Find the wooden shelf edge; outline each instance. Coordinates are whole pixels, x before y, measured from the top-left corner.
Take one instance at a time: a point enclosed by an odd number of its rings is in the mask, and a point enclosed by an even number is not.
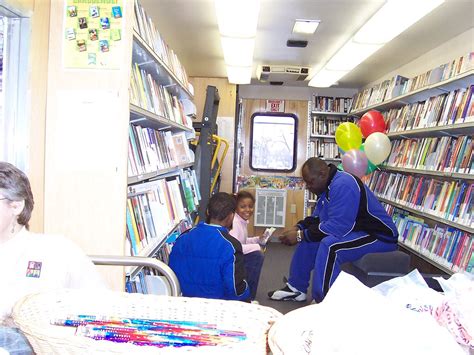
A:
[[[335,139],[335,135],[323,135],[317,134],[313,134],[308,137],[313,138],[320,138]]]
[[[427,218],[445,225],[450,226],[455,228],[469,233],[474,234],[474,228],[451,221],[422,211],[420,211],[410,207],[391,200],[381,196],[377,195],[377,198],[381,201],[389,204],[417,215]]]
[[[419,251],[404,243],[399,241],[398,244],[401,247],[414,254],[432,265],[451,276],[453,274],[456,272],[449,268],[437,262],[436,260],[432,259],[428,256]]]
[[[171,173],[176,172],[177,175],[179,172],[179,170],[194,166],[194,161],[193,163],[189,163],[183,164],[177,166],[164,169],[153,172],[130,177],[128,177],[127,181],[129,185],[137,183],[157,177],[163,177],[170,174]]]
[[[193,129],[171,120],[167,118],[156,114],[132,103],[129,103],[129,109],[131,113],[141,116],[145,119],[166,126],[165,128],[174,128],[182,130],[188,132],[192,132]],[[141,122],[138,120],[130,120],[131,123],[136,123]]]
[[[400,102],[411,97],[428,90],[439,89],[446,85],[450,84],[463,79],[469,76],[474,75],[474,68],[465,72],[461,73],[456,76],[418,89],[398,96],[382,102],[368,106],[364,108],[358,109],[349,113],[352,115],[360,115],[365,113],[371,110],[376,109],[383,106]]]
[[[336,112],[330,112],[322,111],[312,110],[311,113],[311,115],[319,115],[336,116],[347,116],[351,115],[350,113]]]
[[[388,132],[387,135],[389,138],[406,137],[414,136],[425,133],[449,132],[451,131],[458,130],[460,131],[471,128],[474,128],[474,120],[469,122],[457,123],[456,124],[437,126],[421,128],[415,128],[408,131],[404,131]]]
[[[183,219],[177,223],[170,229],[168,231],[161,239],[157,240],[151,245],[149,245],[143,249],[135,256],[142,257],[151,257],[159,251],[163,247],[166,242],[168,238],[184,221]],[[139,266],[130,268],[126,273],[132,279],[140,272],[143,267]]]
[[[143,38],[134,28],[133,33],[133,39],[136,40],[139,45],[146,51],[147,51],[150,56],[152,56],[158,65],[164,68],[167,74],[180,88],[191,100],[193,100],[193,96],[191,93],[178,78],[174,73],[168,66],[158,55],[154,50]]]
[[[453,172],[445,172],[434,170],[425,170],[410,168],[390,166],[391,165],[381,165],[378,167],[382,170],[385,170],[399,172],[411,173],[423,175],[429,175],[442,177],[449,178],[469,180],[474,180],[474,174],[469,174]]]

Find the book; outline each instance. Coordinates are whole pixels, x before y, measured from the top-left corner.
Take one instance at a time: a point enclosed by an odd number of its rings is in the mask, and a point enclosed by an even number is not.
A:
[[[269,227],[271,228],[266,228],[263,234],[262,235],[264,238],[261,244],[265,245],[271,237],[275,231],[277,229],[274,227]]]
[[[176,158],[178,165],[180,165],[193,162],[191,160],[191,158],[189,152],[189,147],[188,142],[186,138],[185,132],[180,132],[172,135],[172,141],[174,146],[174,150]]]

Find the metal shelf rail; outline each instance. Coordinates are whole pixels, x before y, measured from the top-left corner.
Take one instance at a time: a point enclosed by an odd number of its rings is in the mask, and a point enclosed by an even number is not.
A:
[[[121,266],[131,266],[148,267],[156,270],[160,273],[166,278],[169,283],[170,287],[170,296],[181,296],[181,291],[179,282],[175,274],[171,268],[163,262],[153,258],[147,257],[125,256],[114,256],[94,255],[90,255],[92,262],[96,265]]]

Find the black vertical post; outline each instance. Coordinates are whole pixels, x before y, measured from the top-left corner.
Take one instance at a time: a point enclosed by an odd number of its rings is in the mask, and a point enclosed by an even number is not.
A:
[[[199,184],[201,195],[201,199],[199,209],[199,221],[206,221],[206,209],[211,193],[210,189],[212,176],[211,167],[212,158],[214,149],[213,146],[212,135],[216,133],[216,123],[218,107],[220,98],[217,88],[213,86],[208,86],[206,92],[206,98],[201,125],[199,141],[200,153],[200,180]]]

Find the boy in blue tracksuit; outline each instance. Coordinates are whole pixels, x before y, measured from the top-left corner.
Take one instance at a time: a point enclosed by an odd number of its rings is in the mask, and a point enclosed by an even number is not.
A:
[[[292,228],[283,232],[279,239],[285,244],[290,245],[298,244],[292,259],[289,278],[286,286],[282,289],[269,292],[269,298],[276,300],[284,300],[305,301],[311,270],[314,268],[312,296],[316,302],[322,301],[334,281],[340,272],[340,265],[346,262],[352,262],[369,253],[393,251],[397,249],[397,242],[398,232],[391,218],[372,192],[356,177],[346,172],[340,171],[332,164],[328,165],[323,161],[317,158],[309,158],[302,167],[302,175],[307,189],[316,194],[318,198],[314,212],[311,217],[307,217]]]
[[[171,251],[169,265],[176,274],[180,284],[183,296],[245,301],[250,299],[250,291],[246,279],[244,260],[241,243],[228,233],[233,221],[236,204],[235,199],[229,194],[219,192],[210,198],[207,209],[207,223],[201,222],[195,227],[183,233],[176,241]]]

